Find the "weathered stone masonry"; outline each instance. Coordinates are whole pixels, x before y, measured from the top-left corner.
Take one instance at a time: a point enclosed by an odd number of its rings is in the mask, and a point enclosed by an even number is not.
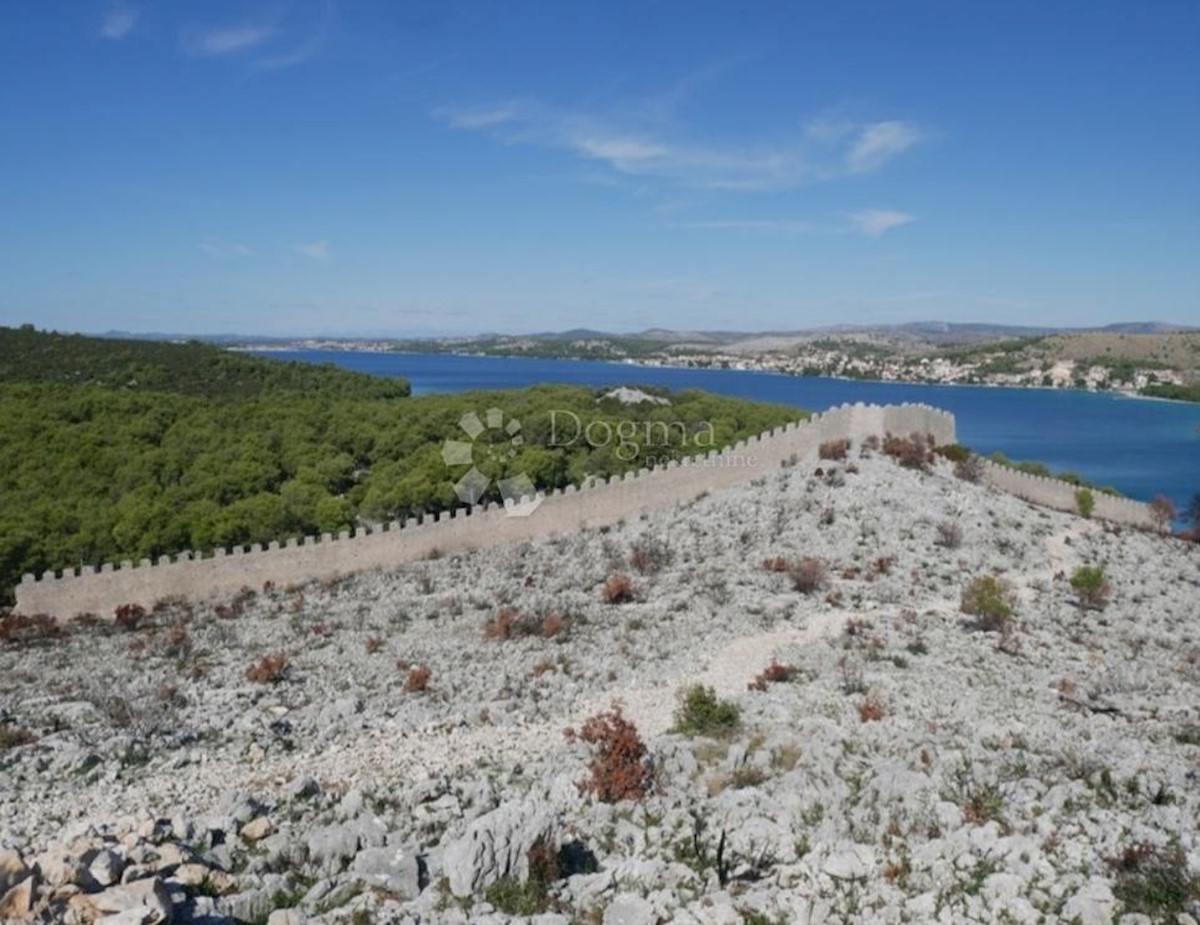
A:
[[[717,490],[767,475],[792,458],[814,455],[822,442],[843,437],[857,442],[870,435],[930,433],[939,445],[955,442],[955,420],[949,413],[923,405],[866,406],[845,405],[721,450],[654,470],[643,470],[585,489],[570,487],[547,494],[531,516],[518,518],[497,504],[463,509],[418,521],[393,522],[373,530],[360,530],[260,546],[215,550],[204,556],[186,553],[136,565],[128,561],[37,577],[27,574],[16,590],[16,611],[26,613],[49,613],[64,617],[84,612],[108,613],[123,603],[148,605],[171,595],[189,598],[229,597],[244,587],[259,588],[269,581],[278,585],[297,584],[375,568],[388,568],[441,553],[506,545],[590,527],[600,527],[694,499],[701,492]],[[1076,509],[1073,486],[988,465],[984,477],[989,484],[1034,502],[1065,510]],[[1148,527],[1152,522],[1146,504],[1096,494],[1096,516]]]

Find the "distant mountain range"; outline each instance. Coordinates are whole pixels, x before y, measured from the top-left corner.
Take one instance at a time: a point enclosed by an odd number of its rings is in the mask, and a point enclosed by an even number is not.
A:
[[[309,339],[336,341],[491,341],[523,338],[544,341],[574,341],[612,339],[616,338],[677,344],[682,343],[719,345],[760,338],[802,338],[826,335],[877,335],[920,340],[942,344],[984,342],[1003,339],[1079,333],[1160,334],[1200,331],[1200,327],[1157,322],[1119,322],[1100,326],[1068,327],[964,323],[930,320],[887,325],[843,325],[764,331],[716,331],[652,328],[637,332],[608,332],[585,328],[541,332],[518,335],[484,331],[477,334],[418,338],[350,336],[260,336],[230,333],[190,335],[157,332],[139,333],[111,330],[98,336],[110,338],[175,341],[182,340],[200,340],[213,343],[239,344],[248,343],[277,344]]]

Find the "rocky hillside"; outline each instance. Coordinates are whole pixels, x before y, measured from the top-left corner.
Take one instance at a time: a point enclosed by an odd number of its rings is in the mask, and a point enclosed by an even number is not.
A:
[[[844,462],[807,460],[746,486],[611,530],[571,535],[520,548],[450,557],[321,586],[258,589],[213,605],[172,604],[64,625],[9,619],[0,639],[0,916],[61,922],[318,922],[759,923],[790,922],[1189,922],[1200,916],[1200,652],[1198,547],[1041,510],[954,477],[946,463],[922,473],[855,449]],[[1101,582],[1069,581],[1083,565],[1103,567]]]

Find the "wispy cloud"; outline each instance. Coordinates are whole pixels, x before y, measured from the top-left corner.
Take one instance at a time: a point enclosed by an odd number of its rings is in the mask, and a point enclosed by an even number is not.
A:
[[[660,121],[557,110],[529,100],[507,100],[495,104],[437,108],[433,115],[456,129],[489,133],[506,144],[525,144],[563,151],[583,161],[601,164],[616,173],[665,181],[692,188],[756,191],[782,190],[877,170],[919,142],[923,133],[912,123],[901,121],[814,123],[787,142],[725,143],[695,140],[682,131],[668,131]]]
[[[847,216],[852,229],[861,234],[871,237],[879,237],[893,229],[898,228],[915,221],[915,216],[904,212],[878,209],[868,209],[855,212]]]
[[[212,28],[200,28],[188,30],[183,36],[183,46],[186,53],[197,56],[220,56],[248,50],[262,45],[274,35],[274,27],[267,25],[244,24],[236,26]]]
[[[241,243],[224,241],[210,237],[201,241],[197,246],[201,253],[214,259],[234,259],[252,257],[256,255],[256,251],[249,246]]]
[[[137,23],[138,15],[137,11],[122,4],[113,5],[105,14],[100,25],[100,35],[105,38],[117,40],[122,39],[129,35]]]
[[[912,124],[901,121],[892,120],[879,122],[865,126],[857,132],[846,158],[846,165],[853,173],[867,173],[878,169],[916,144],[921,138],[921,132]]]
[[[308,60],[318,53],[327,41],[336,17],[336,7],[333,0],[323,0],[319,17],[309,33],[301,39],[289,50],[280,52],[263,58],[256,63],[259,68],[270,70],[292,67]]]
[[[863,210],[838,217],[815,220],[794,218],[780,219],[775,218],[761,219],[736,218],[672,221],[667,227],[686,230],[718,231],[741,233],[792,235],[831,235],[860,234],[872,237],[878,237],[893,229],[915,220],[914,216],[901,212],[886,210]]]
[[[318,261],[324,261],[329,259],[331,255],[331,251],[329,243],[324,240],[299,244],[292,248],[293,252],[299,255]]]

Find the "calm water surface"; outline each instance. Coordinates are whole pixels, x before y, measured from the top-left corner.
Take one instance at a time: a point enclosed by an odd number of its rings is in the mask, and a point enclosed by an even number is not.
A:
[[[1148,500],[1161,491],[1181,506],[1200,489],[1200,404],[1173,403],[1075,391],[902,384],[788,376],[752,371],[668,369],[586,361],[327,351],[292,351],[265,354],[276,358],[331,363],[358,371],[410,379],[414,394],[447,393],[478,389],[507,389],[546,383],[589,385],[649,384],[677,389],[697,388],[732,396],[785,404],[816,411],[847,402],[899,403],[922,402],[955,413],[960,441],[983,454],[999,450],[1016,459],[1041,460],[1056,470],[1071,469],[1100,485],[1113,485],[1129,496]]]

